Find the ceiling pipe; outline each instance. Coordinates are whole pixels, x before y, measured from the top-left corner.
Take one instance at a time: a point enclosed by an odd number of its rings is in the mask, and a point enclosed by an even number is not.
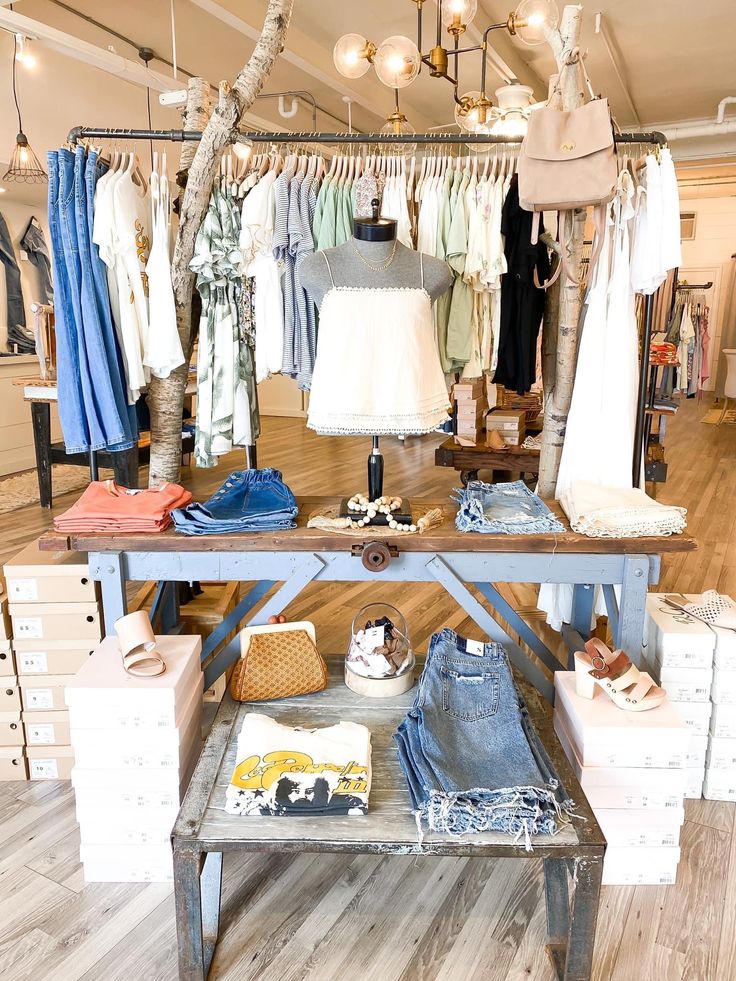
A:
[[[659,131],[663,132],[670,142],[695,138],[727,135],[736,133],[736,120],[730,120],[722,123],[714,122],[701,122],[697,121],[673,125],[665,125],[656,127]]]
[[[718,106],[717,117],[717,122],[719,125],[724,123],[725,117],[726,105],[732,103],[736,103],[736,96],[727,96],[721,100]]]
[[[181,84],[175,79],[147,68],[139,62],[135,62],[42,23],[7,9],[0,7],[0,28],[15,34],[20,33],[50,48],[129,82],[150,88],[158,92],[171,92],[181,88]]]
[[[299,99],[295,96],[291,96],[291,105],[287,110],[286,106],[285,95],[279,95],[278,108],[279,113],[282,118],[291,119],[296,115],[299,107]]]

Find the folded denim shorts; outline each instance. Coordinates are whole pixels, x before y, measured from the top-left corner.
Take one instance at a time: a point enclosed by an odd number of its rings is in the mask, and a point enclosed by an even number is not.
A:
[[[414,812],[420,825],[423,818],[432,830],[458,835],[475,832],[499,830],[523,839],[528,848],[535,834],[554,834],[558,829],[562,813],[570,808],[550,761],[530,723],[525,704],[514,683],[504,649],[495,643],[483,644],[466,640],[447,628],[433,635],[413,706],[395,734],[400,763],[406,777]]]
[[[172,511],[172,516],[176,530],[188,535],[227,533],[295,528],[298,506],[291,490],[283,481],[281,472],[271,467],[258,470],[234,471],[205,503],[194,503],[185,508]]]
[[[511,482],[489,484],[482,481],[470,481],[465,488],[457,488],[452,497],[459,505],[455,525],[459,531],[504,534],[534,534],[566,531],[565,527],[554,515],[545,503],[520,480]]]

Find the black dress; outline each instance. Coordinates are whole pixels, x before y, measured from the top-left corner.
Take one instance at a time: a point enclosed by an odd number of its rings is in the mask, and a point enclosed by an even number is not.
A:
[[[519,202],[518,181],[516,174],[512,179],[503,209],[501,230],[505,238],[504,249],[508,270],[502,278],[501,297],[500,335],[497,367],[493,381],[515,391],[520,395],[527,394],[535,380],[537,338],[544,311],[545,290],[535,287],[533,275],[536,267],[538,282],[543,283],[550,276],[550,265],[547,247],[539,240],[535,246],[530,243],[534,213],[522,209]],[[540,215],[539,237],[544,231],[544,225]]]

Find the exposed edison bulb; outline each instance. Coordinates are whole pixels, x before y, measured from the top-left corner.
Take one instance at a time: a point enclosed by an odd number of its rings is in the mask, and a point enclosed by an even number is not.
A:
[[[336,68],[344,77],[355,79],[363,76],[369,69],[374,46],[364,37],[358,34],[346,34],[339,39],[333,48],[333,60]]]
[[[374,58],[374,66],[378,77],[383,84],[391,88],[403,88],[413,82],[417,75],[421,64],[421,56],[416,46],[409,38],[397,35],[387,38],[377,49]]]
[[[16,60],[27,68],[31,69],[35,67],[37,63],[36,57],[30,50],[28,39],[22,34],[17,34],[16,37],[17,46],[16,51]]]
[[[445,28],[452,33],[462,33],[465,29],[472,21],[477,11],[477,0],[445,0],[442,4],[442,21]]]
[[[496,120],[491,129],[491,133],[498,136],[517,137],[525,137],[528,127],[528,121],[524,114],[520,112],[513,111]]]
[[[546,39],[545,31],[556,27],[559,20],[559,10],[554,0],[522,0],[513,15],[514,33],[528,45],[535,45],[543,43]]]
[[[19,158],[21,163],[26,164],[29,160],[29,152],[26,146],[21,146],[19,152]]]
[[[248,161],[252,153],[252,143],[247,143],[237,142],[232,144],[232,150],[235,156],[244,161]]]

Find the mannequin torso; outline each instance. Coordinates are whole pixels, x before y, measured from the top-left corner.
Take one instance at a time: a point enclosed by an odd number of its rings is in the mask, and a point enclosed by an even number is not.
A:
[[[376,242],[352,239],[343,245],[325,251],[329,265],[329,269],[324,255],[317,252],[305,258],[300,267],[299,277],[303,287],[318,308],[332,285],[341,286],[364,288],[421,288],[420,258],[418,253],[393,240]],[[424,286],[434,303],[452,285],[453,277],[452,271],[446,262],[425,254],[423,258]],[[395,244],[396,250],[390,265],[384,270],[374,271],[362,260],[361,255],[372,267],[387,263]]]

